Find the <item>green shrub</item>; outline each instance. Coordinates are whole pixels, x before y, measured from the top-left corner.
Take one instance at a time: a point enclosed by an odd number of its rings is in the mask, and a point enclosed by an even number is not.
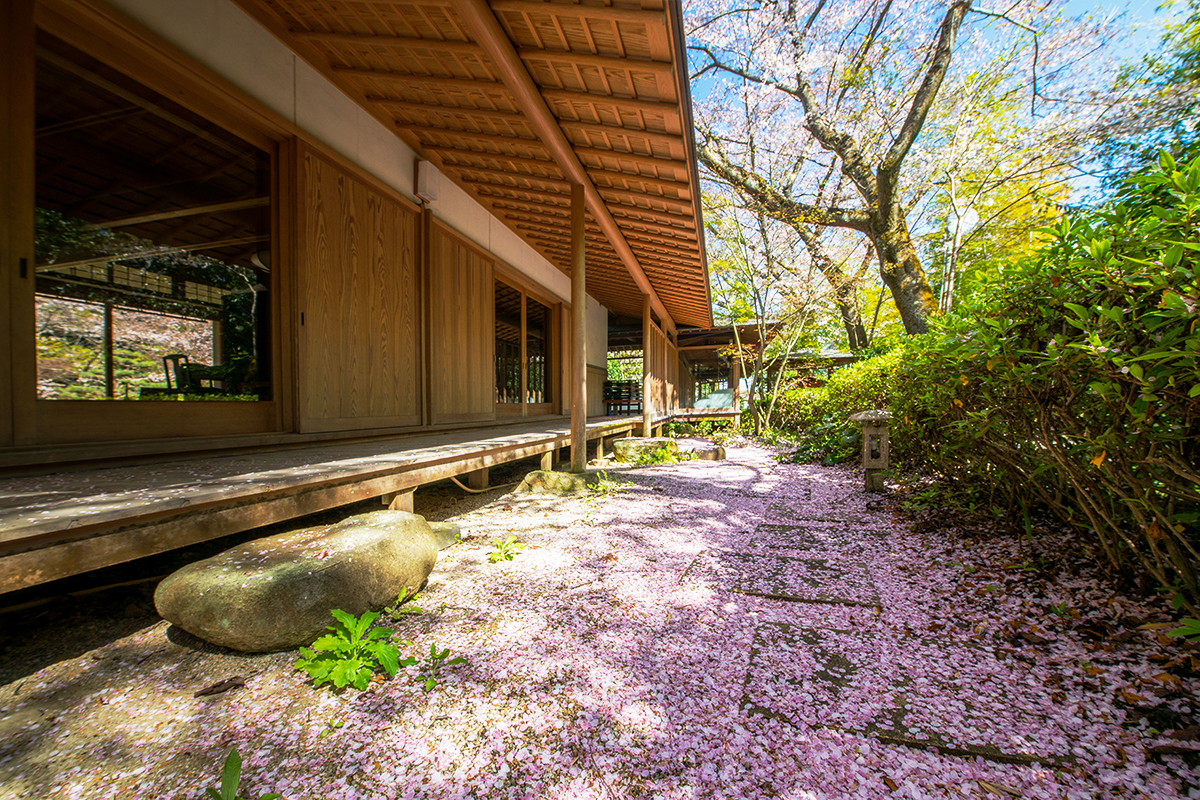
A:
[[[848,414],[873,406],[892,410],[892,458],[902,466],[987,497],[987,505],[1021,510],[1025,519],[1033,502],[1094,535],[1108,564],[1117,569],[1133,562],[1193,605],[1198,600],[1196,573],[1200,543],[1200,270],[1200,158],[1181,168],[1166,154],[1157,169],[1129,179],[1112,206],[1066,218],[1035,258],[1000,265],[962,304],[957,315],[935,322],[931,335],[912,338],[890,352],[838,371],[824,388],[792,391],[782,398],[781,418],[802,437],[802,454],[829,459],[850,455],[841,439]]]

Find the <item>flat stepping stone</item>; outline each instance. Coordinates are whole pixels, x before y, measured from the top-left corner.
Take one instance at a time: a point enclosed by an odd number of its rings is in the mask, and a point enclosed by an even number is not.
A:
[[[883,742],[921,748],[936,747],[941,753],[1007,763],[1061,765],[1073,762],[1068,743],[1085,722],[1053,711],[1052,689],[1028,683],[1020,669],[998,659],[989,648],[970,642],[910,637],[890,642],[868,632],[819,629],[781,623],[762,623],[755,633],[742,703],[743,713],[782,720],[800,727],[824,727],[877,738]],[[1047,709],[1047,714],[1031,716],[1011,703],[1015,685],[1020,687],[1021,706],[1027,710],[1033,702]]]
[[[876,607],[880,600],[864,566],[839,563],[826,558],[756,553],[718,551],[712,553],[709,568],[715,580],[730,590],[742,594],[792,602],[823,603],[870,607]]]
[[[873,544],[886,537],[886,531],[842,523],[835,525],[820,527],[809,525],[786,525],[765,523],[757,526],[755,530],[754,542],[756,546],[778,549],[799,550],[837,551],[850,546]]]

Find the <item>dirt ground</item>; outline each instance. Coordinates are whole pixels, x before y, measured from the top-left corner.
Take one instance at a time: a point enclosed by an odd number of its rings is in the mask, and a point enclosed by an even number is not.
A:
[[[467,658],[467,664],[443,669],[434,691],[424,692],[413,668],[360,692],[316,687],[294,668],[296,652],[248,655],[208,645],[158,619],[151,603],[155,582],[178,566],[271,531],[260,531],[140,562],[15,598],[21,605],[0,614],[0,798],[195,798],[217,782],[224,757],[236,747],[244,760],[244,798],[279,791],[286,800],[432,797],[511,798],[884,797],[1196,797],[1196,660],[1189,649],[1161,635],[1162,610],[1125,596],[1084,569],[1021,566],[1012,542],[945,527],[927,530],[904,521],[888,502],[861,491],[861,475],[845,469],[778,464],[768,449],[731,446],[729,460],[610,470],[603,492],[582,496],[512,495],[508,486],[473,496],[448,483],[419,490],[416,512],[461,523],[468,538],[441,553],[415,614],[385,622],[406,654],[422,657],[431,644]],[[511,562],[489,563],[492,539],[511,534],[527,545]],[[322,524],[378,507],[374,502],[307,519],[303,524]],[[492,471],[493,485],[519,479],[535,462]],[[206,696],[201,691],[227,680],[233,688]]]

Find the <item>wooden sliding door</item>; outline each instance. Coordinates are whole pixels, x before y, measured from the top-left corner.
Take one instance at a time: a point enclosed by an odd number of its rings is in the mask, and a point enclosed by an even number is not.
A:
[[[493,262],[486,255],[437,224],[431,226],[429,261],[430,310],[429,315],[432,424],[490,420],[494,418],[494,323]]]
[[[421,383],[416,244],[418,212],[309,149],[302,149],[299,168],[300,216],[298,228],[298,295],[301,318],[298,386],[299,422],[301,431],[330,431],[418,425],[421,421]]]

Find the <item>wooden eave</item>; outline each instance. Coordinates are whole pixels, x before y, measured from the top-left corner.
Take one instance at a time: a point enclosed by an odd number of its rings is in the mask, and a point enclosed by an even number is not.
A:
[[[560,222],[569,211],[569,184],[583,183],[587,205],[588,292],[614,313],[640,317],[642,294],[650,294],[653,311],[668,329],[712,325],[699,187],[679,0],[614,0],[610,4],[503,0],[442,0],[438,2],[383,2],[379,0],[235,0],[304,59],[565,273],[569,273],[569,226]]]

